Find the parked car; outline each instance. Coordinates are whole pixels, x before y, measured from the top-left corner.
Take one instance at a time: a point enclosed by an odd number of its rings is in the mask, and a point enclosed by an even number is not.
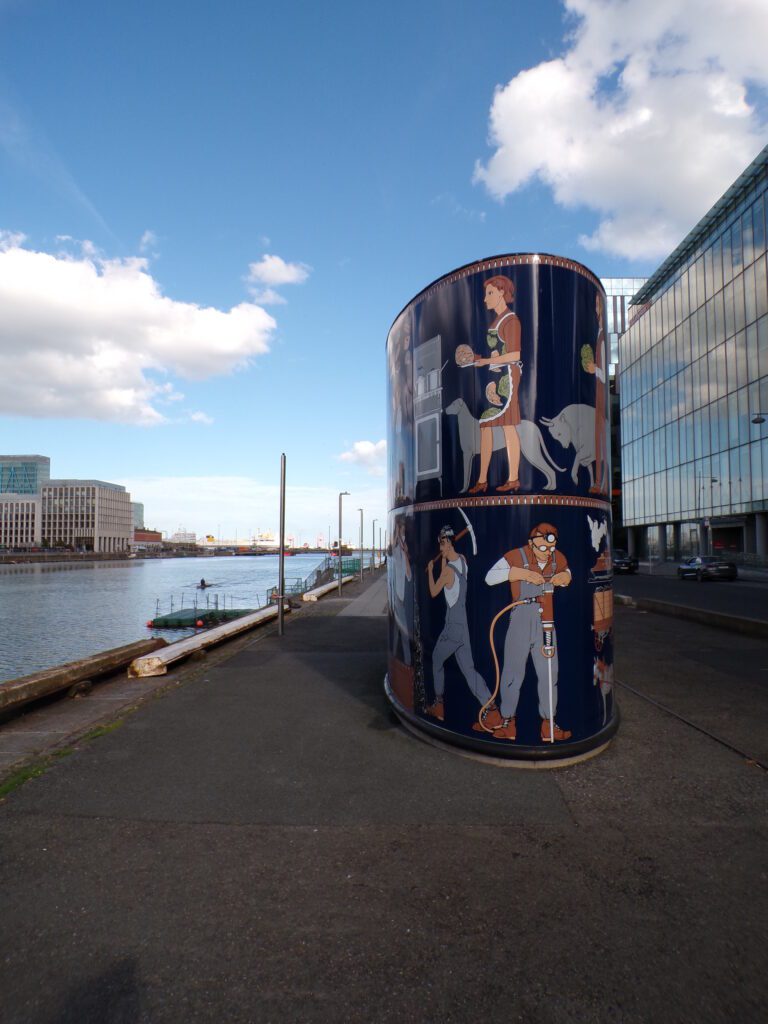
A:
[[[735,580],[738,576],[737,566],[732,562],[714,556],[696,555],[679,564],[677,572],[680,579],[689,578],[695,578],[701,581],[713,579],[722,579]]]
[[[614,549],[612,557],[613,570],[617,573],[637,573],[639,564],[637,558],[628,554],[628,552],[622,549]]]

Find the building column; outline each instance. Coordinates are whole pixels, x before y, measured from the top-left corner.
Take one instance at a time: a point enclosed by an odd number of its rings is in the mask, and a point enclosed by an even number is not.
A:
[[[675,561],[680,561],[682,545],[681,540],[682,528],[680,523],[675,523],[673,526],[673,557]]]
[[[657,535],[658,556],[659,562],[665,562],[667,553],[666,534],[666,524],[659,524],[655,527]]]
[[[755,514],[755,544],[754,549],[759,558],[768,559],[768,514],[765,512],[759,512]]]

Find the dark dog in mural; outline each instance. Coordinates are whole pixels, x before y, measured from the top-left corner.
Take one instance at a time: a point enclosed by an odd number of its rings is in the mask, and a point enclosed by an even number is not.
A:
[[[545,490],[554,490],[556,486],[555,473],[566,471],[554,462],[546,449],[541,432],[537,425],[531,421],[523,420],[516,427],[520,441],[521,455],[533,466],[541,471],[546,479]],[[471,477],[472,461],[480,452],[480,433],[479,422],[471,413],[463,399],[458,398],[445,408],[446,414],[457,416],[460,446],[462,451],[464,475],[462,493],[468,489]],[[493,428],[493,452],[505,450],[504,431],[500,428]]]

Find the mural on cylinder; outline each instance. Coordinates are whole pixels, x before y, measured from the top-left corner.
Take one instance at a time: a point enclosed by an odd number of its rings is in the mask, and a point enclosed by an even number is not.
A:
[[[415,720],[505,752],[585,742],[615,722],[613,699],[612,593],[608,395],[602,288],[596,278],[578,263],[548,256],[509,256],[474,264],[438,281],[414,299],[395,322],[388,338],[390,551],[389,566],[390,645],[388,681],[390,697]]]

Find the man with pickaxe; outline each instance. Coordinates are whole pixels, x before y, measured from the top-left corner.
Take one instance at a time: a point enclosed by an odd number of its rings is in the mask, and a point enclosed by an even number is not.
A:
[[[468,687],[483,709],[482,715],[483,725],[476,721],[472,727],[475,731],[489,732],[502,724],[502,718],[492,699],[489,688],[475,667],[472,655],[466,609],[468,567],[465,557],[456,551],[455,541],[469,532],[476,552],[474,533],[465,515],[468,527],[457,535],[450,526],[444,526],[439,533],[439,554],[428,563],[427,570],[430,595],[434,598],[443,592],[447,605],[445,623],[433,650],[432,663],[435,701],[425,709],[428,715],[444,721],[444,693],[445,689],[444,666],[447,660],[453,656],[467,683]],[[441,565],[439,576],[434,578],[433,566],[439,557]]]
[[[500,684],[501,725],[493,731],[494,738],[514,741],[516,737],[516,710],[529,656],[533,662],[538,682],[538,697],[542,742],[554,742],[569,739],[572,733],[559,727],[555,721],[557,701],[558,657],[554,624],[554,588],[569,586],[572,575],[564,555],[557,548],[558,531],[553,525],[543,522],[531,529],[527,546],[507,552],[486,574],[486,584],[493,585],[509,582],[513,601],[504,648],[504,660]]]

